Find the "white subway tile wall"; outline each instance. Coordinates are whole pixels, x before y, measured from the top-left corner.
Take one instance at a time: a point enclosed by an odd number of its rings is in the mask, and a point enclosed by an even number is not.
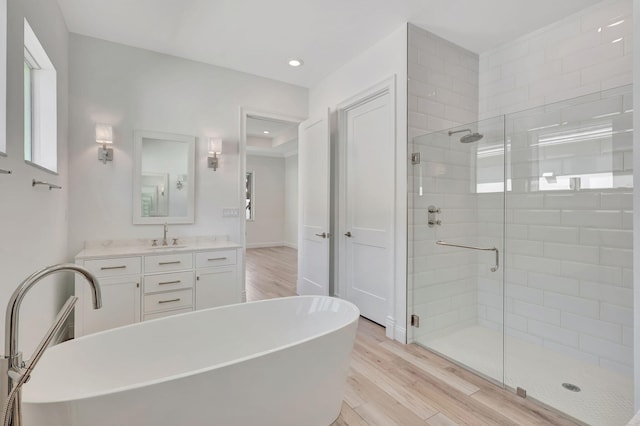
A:
[[[409,134],[415,150],[421,153],[422,165],[410,167],[410,243],[416,256],[410,259],[410,302],[421,317],[421,327],[413,330],[414,341],[477,323],[506,333],[599,366],[626,374],[632,374],[632,191],[629,178],[632,174],[632,99],[627,88],[608,90],[631,82],[632,1],[628,0],[604,1],[545,28],[481,55],[475,64],[474,55],[417,27],[409,26]],[[438,239],[460,244],[497,246],[504,255],[505,283],[502,287],[502,275],[490,272],[492,254],[435,246]],[[445,132],[413,138],[478,120],[482,121],[472,126],[486,136],[479,144],[462,144]],[[427,227],[426,211],[429,204],[442,208],[442,226]],[[505,171],[509,190],[506,197],[501,193],[476,193],[480,185],[503,185]],[[507,141],[507,166],[505,170],[502,133],[504,127]],[[506,113],[502,128],[500,119],[488,119]],[[500,247],[505,232],[505,247]]]
[[[475,243],[477,231],[477,200],[472,191],[472,174],[475,152],[471,147],[459,143],[458,138],[437,133],[426,140],[414,140],[413,151],[421,153],[421,164],[409,168],[410,177],[409,252],[409,300],[413,307],[411,311],[421,317],[421,328],[412,328],[414,341],[426,335],[438,335],[451,330],[477,323],[478,307],[477,272],[478,255],[474,252],[435,245],[436,240]],[[478,114],[478,56],[415,26],[409,24],[408,41],[409,49],[408,120],[410,140],[435,131],[476,121]],[[427,210],[430,205],[442,208],[442,225],[430,228],[427,223]]]
[[[632,53],[633,25],[632,0],[612,0],[601,2],[569,17],[480,55],[479,118],[481,119],[514,112],[632,83]]]

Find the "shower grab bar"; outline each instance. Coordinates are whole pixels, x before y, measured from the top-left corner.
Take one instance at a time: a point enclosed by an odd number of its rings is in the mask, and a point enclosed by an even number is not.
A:
[[[479,247],[471,246],[456,244],[449,243],[439,240],[435,242],[438,245],[454,247],[483,251],[495,251],[495,266],[490,268],[491,272],[496,272],[499,267],[499,252],[498,248],[494,247],[484,248],[486,247]]]

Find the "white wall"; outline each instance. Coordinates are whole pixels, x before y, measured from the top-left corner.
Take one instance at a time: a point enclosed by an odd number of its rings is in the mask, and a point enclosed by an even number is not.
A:
[[[407,145],[406,126],[407,36],[407,26],[403,25],[391,34],[328,76],[309,91],[309,110],[313,117],[331,108],[334,131],[336,106],[388,78],[396,75],[396,156],[384,167],[394,167],[396,179],[395,186],[395,239],[394,243],[395,261],[395,282],[393,283],[395,299],[389,316],[394,319],[395,326],[387,330],[387,335],[400,341],[405,341],[406,331],[406,193],[406,173]],[[338,262],[337,238],[333,241],[334,264]],[[335,132],[332,136],[332,151],[337,153],[337,138]],[[339,206],[334,201],[334,216],[338,218]],[[338,165],[337,159],[334,155],[331,163]],[[335,225],[332,234],[337,235]],[[338,188],[333,188],[334,195]],[[337,281],[335,273],[333,282]]]
[[[285,245],[292,248],[297,248],[298,244],[298,154],[285,157],[285,218],[284,241]]]
[[[169,225],[169,236],[226,235],[239,242],[240,219],[222,217],[222,208],[241,208],[238,144],[240,129],[240,107],[248,107],[293,116],[306,116],[308,104],[307,89],[235,71],[73,34],[70,38],[70,100],[70,151],[70,255],[77,253],[85,240],[156,238],[163,232],[160,226],[132,225],[132,198],[133,130],[140,129],[196,136],[196,212],[194,225]],[[97,145],[93,139],[95,122],[112,124],[114,128],[114,161],[103,166],[97,159]],[[219,169],[215,172],[206,167],[207,137],[220,137],[223,141],[223,151]]]
[[[12,175],[0,175],[0,192],[3,202],[0,211],[0,221],[3,225],[0,249],[0,269],[2,273],[2,286],[0,290],[0,305],[4,316],[4,309],[12,292],[24,278],[40,268],[67,260],[67,237],[68,221],[67,200],[69,196],[67,152],[68,148],[68,32],[56,0],[8,0],[7,120],[7,157],[0,157],[0,168],[12,170]],[[57,110],[58,175],[48,173],[24,163],[23,132],[23,60],[24,56],[23,31],[24,17],[28,20],[56,69],[58,93]],[[46,280],[28,294],[23,304],[19,348],[28,356],[49,327],[58,309],[72,289],[72,277],[59,275]],[[48,190],[42,187],[32,188],[31,182],[33,178],[52,182],[62,186],[62,190]]]
[[[281,157],[274,157],[258,156],[248,154],[246,161],[246,171],[254,173],[253,204],[255,220],[247,222],[247,248],[268,247],[280,246],[284,245],[285,235],[285,159]]]

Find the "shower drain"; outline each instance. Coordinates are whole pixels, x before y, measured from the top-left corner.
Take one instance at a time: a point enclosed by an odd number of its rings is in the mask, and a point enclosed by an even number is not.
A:
[[[580,392],[581,390],[581,388],[576,385],[569,383],[562,383],[562,386],[566,389],[573,392]]]

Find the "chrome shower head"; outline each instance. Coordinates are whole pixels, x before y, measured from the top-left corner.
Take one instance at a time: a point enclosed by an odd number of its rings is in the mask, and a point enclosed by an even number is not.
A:
[[[451,131],[448,132],[449,136],[450,136],[457,133],[465,132],[469,132],[469,134],[465,135],[460,138],[460,142],[463,143],[471,143],[476,142],[482,139],[483,135],[479,133],[475,132],[474,131],[473,133],[471,129],[461,129],[463,130]]]

